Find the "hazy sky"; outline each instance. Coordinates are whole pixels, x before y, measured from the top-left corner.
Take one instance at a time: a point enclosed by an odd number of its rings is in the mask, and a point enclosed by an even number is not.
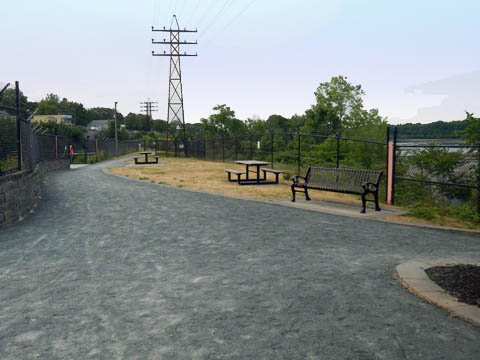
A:
[[[51,92],[91,107],[98,106],[112,107],[116,100],[122,113],[140,112],[139,102],[149,98],[160,103],[156,118],[166,118],[168,91],[168,57],[151,57],[151,51],[169,50],[164,46],[151,44],[152,37],[160,40],[166,37],[161,33],[151,33],[151,27],[169,26],[173,14],[177,14],[181,27],[198,27],[199,32],[182,38],[200,42],[195,46],[185,46],[182,51],[198,52],[199,57],[181,58],[186,122],[196,122],[212,113],[212,106],[224,103],[233,108],[241,119],[256,116],[264,119],[275,113],[289,117],[296,113],[301,114],[315,101],[313,93],[318,85],[336,75],[345,75],[353,84],[361,84],[366,92],[365,103],[367,108],[375,107],[393,123],[463,119],[465,109],[480,115],[480,43],[478,39],[478,17],[480,13],[480,0],[435,1],[425,0],[197,0],[74,0],[0,0],[0,83],[20,81],[23,90],[32,100],[38,100]]]

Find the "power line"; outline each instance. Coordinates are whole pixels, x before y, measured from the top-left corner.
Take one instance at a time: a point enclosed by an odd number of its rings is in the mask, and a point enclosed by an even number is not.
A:
[[[225,30],[241,17],[253,4],[256,0],[253,0],[245,6],[234,18],[223,27],[221,29],[216,32],[216,36],[212,37],[208,42],[211,42],[215,40],[222,35],[225,34]]]
[[[188,19],[185,23],[186,25],[190,25],[190,19],[191,21],[193,17],[196,13],[201,1],[203,0],[197,0],[197,2],[193,9],[193,10],[188,18]]]
[[[176,13],[177,14],[183,18],[183,10],[188,0],[183,0],[181,4],[181,5]]]
[[[230,7],[234,0],[227,0],[224,4],[222,8],[220,8],[220,9],[209,24],[205,26],[204,30],[200,36],[199,34],[199,38],[202,38],[208,31],[212,26],[212,25],[216,23],[221,15]]]
[[[200,26],[207,17],[207,13],[208,15],[211,8],[213,10],[212,6],[215,1],[216,0],[210,0],[210,1],[209,5],[205,8],[205,10],[197,23],[197,27]]]

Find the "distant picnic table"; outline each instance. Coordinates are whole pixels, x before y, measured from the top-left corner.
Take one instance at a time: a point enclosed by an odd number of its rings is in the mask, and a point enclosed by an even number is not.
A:
[[[240,160],[234,162],[238,164],[245,165],[245,171],[240,171],[232,169],[225,169],[228,175],[228,181],[236,182],[240,185],[259,185],[274,184],[278,184],[278,176],[283,172],[275,169],[265,168],[260,168],[269,164],[269,162],[254,160]],[[275,181],[267,181],[267,172],[275,174]],[[231,176],[232,174],[237,176],[237,180],[232,180]],[[250,178],[250,173],[256,174],[255,178]],[[260,174],[261,170],[263,174],[263,178]],[[245,175],[244,179],[241,175]],[[252,170],[251,168],[255,168]]]
[[[149,161],[149,155],[153,155],[153,153],[152,152],[144,151],[139,153],[145,156],[145,161],[138,161],[139,157],[135,157],[134,160],[135,160],[135,164],[139,165],[146,164],[158,164],[158,162],[159,156],[155,156],[155,161]]]

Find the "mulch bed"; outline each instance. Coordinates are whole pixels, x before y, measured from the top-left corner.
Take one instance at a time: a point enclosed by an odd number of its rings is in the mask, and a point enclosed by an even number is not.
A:
[[[457,298],[461,302],[480,307],[480,266],[470,265],[456,265],[452,266],[439,266],[426,269],[425,271],[431,280],[444,289],[451,295]]]

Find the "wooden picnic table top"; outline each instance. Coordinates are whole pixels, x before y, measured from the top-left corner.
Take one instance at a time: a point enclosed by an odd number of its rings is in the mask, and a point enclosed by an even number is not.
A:
[[[140,152],[140,154],[146,154],[150,155],[154,153],[153,152],[149,152],[145,151],[146,152]]]
[[[258,165],[256,166],[268,165],[269,163],[269,162],[253,160],[239,160],[241,161],[236,161],[234,162],[238,164],[251,165]]]

